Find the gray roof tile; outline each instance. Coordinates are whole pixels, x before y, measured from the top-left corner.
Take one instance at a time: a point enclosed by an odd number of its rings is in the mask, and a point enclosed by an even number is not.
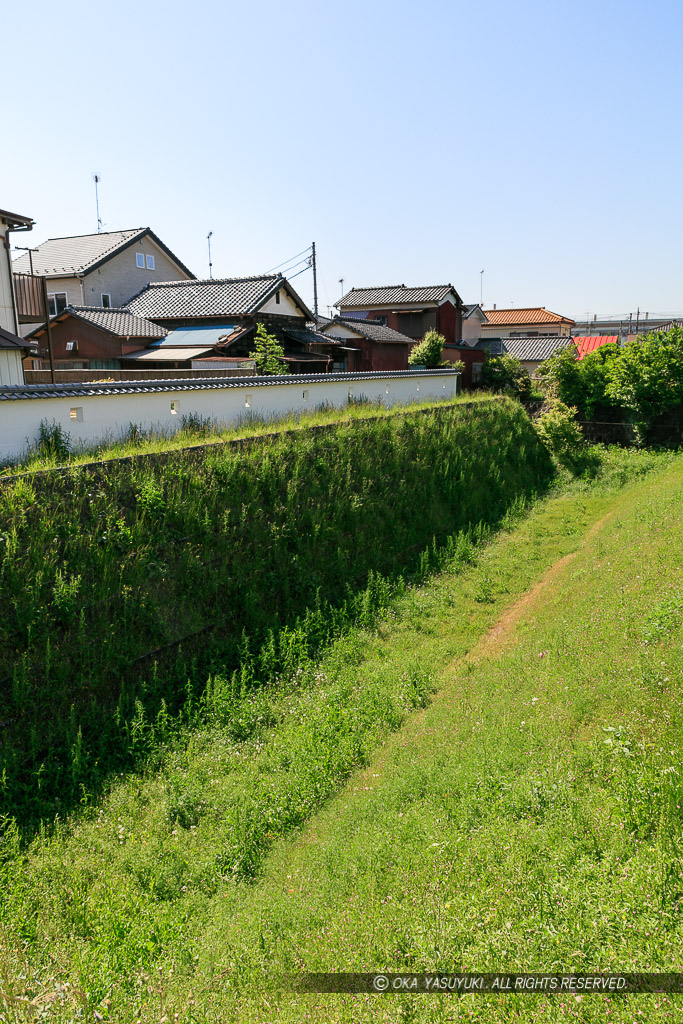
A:
[[[92,324],[118,337],[153,338],[163,338],[169,333],[166,329],[142,317],[135,315],[125,308],[90,307],[84,306],[68,306],[60,316],[68,313]]]
[[[521,361],[542,361],[550,357],[559,349],[563,349],[573,344],[573,338],[557,336],[553,337],[531,337],[509,338],[499,340],[489,339],[483,340],[478,343],[477,347],[488,348],[491,355],[499,355],[501,347],[508,354]]]
[[[169,319],[194,317],[243,316],[256,311],[267,298],[286,282],[282,275],[270,275],[231,279],[210,279],[187,281],[158,282],[152,283],[131,300],[127,305],[130,310],[138,315],[158,319]]]
[[[133,242],[137,237],[150,236],[182,270],[192,277],[191,273],[149,228],[137,228],[126,230],[50,239],[40,244],[32,253],[32,263],[28,253],[24,253],[12,262],[14,272],[29,274],[33,265],[33,274],[49,277],[66,276],[88,272],[122,248]]]
[[[378,343],[408,343],[414,346],[415,340],[388,327],[371,320],[363,320],[359,318],[347,317],[336,317],[322,328],[323,334],[329,334],[334,337],[334,325],[340,325],[356,331],[359,334]]]
[[[368,288],[354,288],[335,304],[339,308],[364,308],[375,305],[383,306],[395,304],[425,302],[440,302],[452,291],[459,300],[457,293],[451,284],[420,287],[407,287],[403,285],[383,286]]]

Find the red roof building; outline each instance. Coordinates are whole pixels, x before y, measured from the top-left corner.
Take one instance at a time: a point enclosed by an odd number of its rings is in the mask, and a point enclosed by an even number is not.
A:
[[[609,335],[607,336],[596,336],[576,337],[572,339],[577,349],[577,359],[581,360],[588,354],[609,343],[618,344],[618,335]]]

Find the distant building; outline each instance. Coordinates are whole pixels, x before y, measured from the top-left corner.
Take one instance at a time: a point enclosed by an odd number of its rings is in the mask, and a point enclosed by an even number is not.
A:
[[[464,305],[462,319],[462,342],[467,345],[474,347],[480,339],[482,335],[482,326],[488,322],[487,315],[479,304]]]
[[[618,346],[619,342],[619,336],[615,334],[611,335],[587,336],[577,336],[572,339],[576,348],[578,360],[582,360],[588,354],[607,344],[614,344]]]
[[[448,344],[458,344],[462,339],[462,321],[464,306],[461,298],[451,284],[420,287],[408,287],[401,285],[366,288],[353,288],[336,303],[341,317],[375,321],[416,342],[421,340],[429,330],[435,330],[444,336]]]
[[[569,337],[575,322],[569,318],[541,307],[499,309],[495,307],[484,311],[487,319],[481,328],[481,336],[483,340],[495,338],[501,339],[514,338],[551,337]]]
[[[50,316],[58,315],[68,306],[92,306],[98,308],[120,308],[150,282],[195,279],[193,275],[149,227],[51,239],[40,244],[32,253],[24,253],[13,261],[12,268],[16,274],[31,274],[47,278]],[[21,331],[25,334],[31,333],[38,324],[32,323]]]
[[[478,343],[477,347],[486,351],[489,357],[509,355],[521,362],[523,366],[532,376],[541,363],[563,349],[573,345],[573,339],[568,336],[558,336],[543,337],[509,337],[505,339],[483,339]]]

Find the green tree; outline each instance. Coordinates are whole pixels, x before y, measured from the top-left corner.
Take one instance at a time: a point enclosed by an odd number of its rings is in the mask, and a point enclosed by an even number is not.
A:
[[[503,355],[488,358],[483,365],[480,380],[483,387],[488,388],[496,392],[512,393],[521,399],[526,399],[530,397],[532,389],[531,377],[520,361],[509,355]]]
[[[645,428],[652,419],[683,403],[683,328],[677,327],[667,333],[649,334],[630,343],[620,350],[619,358],[610,363],[606,390],[609,397],[631,412],[637,424]]]
[[[434,368],[440,365],[442,361],[443,349],[445,342],[445,337],[434,330],[430,330],[425,335],[424,339],[411,350],[408,358],[409,366],[415,366],[422,365],[428,368]]]
[[[275,336],[268,334],[264,325],[260,322],[257,327],[253,351],[249,353],[249,358],[254,359],[257,372],[262,375],[280,375],[289,373],[289,366],[283,361],[284,355],[284,349]]]
[[[579,360],[574,345],[565,348],[541,364],[536,372],[543,382],[548,393],[556,395],[559,400],[569,406],[575,406],[584,417],[591,418],[597,407],[615,405],[614,401],[607,393],[607,386],[609,379],[609,368],[613,360],[619,357],[619,347],[611,343],[602,346]]]

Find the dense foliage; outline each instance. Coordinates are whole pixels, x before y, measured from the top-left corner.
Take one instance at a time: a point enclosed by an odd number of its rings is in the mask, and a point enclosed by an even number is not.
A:
[[[325,641],[338,616],[354,616],[355,595],[368,586],[369,574],[394,575],[417,570],[425,547],[473,524],[497,522],[512,501],[544,486],[552,472],[550,460],[524,412],[515,404],[496,400],[349,423],[240,448],[236,445],[169,454],[162,462],[111,462],[94,471],[77,468],[0,487],[0,581],[4,609],[0,622],[0,720],[6,725],[0,757],[0,811],[36,819],[78,799],[112,769],[119,770],[139,753],[144,722],[174,712],[201,694],[210,670],[230,672],[245,661],[245,651],[268,648],[249,685],[278,674],[288,662],[288,652],[276,643],[273,632],[295,623],[309,610],[316,612],[305,641],[313,647]]]
[[[268,333],[263,323],[258,323],[254,343],[254,350],[249,353],[249,358],[254,359],[257,372],[262,375],[281,375],[289,373],[289,368],[284,359],[284,349],[276,337]]]
[[[599,414],[629,420],[644,432],[658,418],[683,405],[683,329],[676,327],[667,333],[654,333],[643,336],[620,348],[613,344],[605,344],[579,361],[573,346],[548,360],[539,367],[539,374],[545,381],[547,387],[563,402],[577,407],[581,416],[589,419]]]
[[[483,387],[498,393],[510,394],[523,400],[531,398],[532,386],[530,375],[519,360],[509,355],[503,355],[488,358],[482,367],[480,382]]]
[[[442,361],[443,348],[445,344],[445,337],[434,330],[430,330],[425,335],[424,339],[411,350],[408,358],[409,366],[413,367],[418,366],[423,366],[428,369],[432,369],[438,367]]]

